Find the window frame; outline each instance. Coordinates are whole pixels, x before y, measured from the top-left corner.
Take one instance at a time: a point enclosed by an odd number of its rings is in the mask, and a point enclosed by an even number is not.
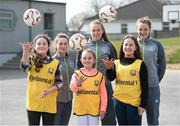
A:
[[[127,24],[123,23],[122,25],[121,23],[121,33],[123,34],[127,34],[128,32]]]
[[[14,19],[15,15],[13,10],[4,10],[0,9],[0,19],[1,21],[4,20],[8,22],[10,22],[10,27],[0,27],[0,31],[13,31],[14,29],[14,22],[15,20]],[[1,14],[4,15],[2,14],[9,15],[11,16],[7,17],[9,16],[6,17],[2,17]]]
[[[170,23],[168,22],[163,22],[163,30],[169,30],[170,28]]]

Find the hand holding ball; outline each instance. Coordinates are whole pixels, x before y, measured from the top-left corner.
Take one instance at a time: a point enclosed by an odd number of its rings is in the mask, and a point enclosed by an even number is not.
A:
[[[26,25],[33,27],[39,25],[39,24],[41,20],[41,15],[39,11],[35,9],[31,8],[29,9],[24,12],[23,19]]]

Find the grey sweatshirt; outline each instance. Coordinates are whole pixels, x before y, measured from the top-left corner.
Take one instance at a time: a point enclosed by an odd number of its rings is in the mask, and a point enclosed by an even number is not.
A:
[[[62,57],[59,53],[57,53],[52,57],[60,61],[61,70],[63,79],[63,85],[59,90],[57,98],[57,101],[60,102],[66,103],[72,100],[73,96],[73,93],[70,91],[69,86],[72,75],[74,73],[75,67],[75,61],[72,60],[74,59],[68,56],[70,55],[66,55],[66,57]]]
[[[165,73],[166,67],[166,59],[163,46],[162,46],[160,42],[159,42],[154,39],[150,38],[145,40],[141,40],[138,38],[139,43],[141,48],[142,56],[143,59],[147,67],[148,71],[149,87],[158,87],[159,85],[159,83],[162,79]]]

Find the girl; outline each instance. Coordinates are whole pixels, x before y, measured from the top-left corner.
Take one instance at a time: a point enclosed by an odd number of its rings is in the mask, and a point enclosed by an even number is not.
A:
[[[55,60],[52,59],[50,55],[49,49],[50,45],[50,40],[47,36],[43,35],[39,35],[34,38],[33,43],[29,42],[19,43],[22,47],[23,51],[23,53],[21,61],[21,67],[25,72],[26,70],[28,75],[27,80],[28,80],[27,91],[27,99],[26,103],[27,113],[29,125],[39,125],[41,116],[42,116],[42,121],[43,125],[53,125],[54,118],[56,111],[56,101],[57,89],[59,89],[60,88],[62,84],[62,80],[60,78],[61,75],[59,67],[59,61]],[[30,53],[30,51],[32,47],[32,51]]]
[[[74,113],[77,117],[78,123],[78,125],[84,125],[88,126],[93,125],[98,125],[99,120],[99,114],[102,120],[105,116],[107,104],[107,94],[105,86],[105,79],[102,73],[96,70],[98,69],[94,68],[94,64],[96,60],[95,55],[93,51],[89,49],[87,49],[83,51],[81,57],[81,62],[83,66],[83,67],[78,70],[76,70],[72,77],[70,88],[74,93],[75,91]]]
[[[55,118],[54,124],[57,125],[68,125],[70,119],[72,107],[72,101],[73,95],[71,91],[69,90],[69,86],[72,74],[74,73],[75,66],[75,62],[73,62],[72,57],[71,59],[67,52],[68,48],[68,44],[69,38],[65,33],[59,33],[55,38],[54,43],[55,41],[55,48],[54,46],[55,55],[52,57],[60,61],[62,67],[61,68],[62,75],[63,79],[63,85],[59,90],[59,92],[57,98],[57,112]]]
[[[151,29],[151,22],[149,18],[147,17],[142,17],[137,20],[138,39],[139,44],[141,48],[143,60],[146,63],[148,71],[149,81],[149,92],[146,111],[147,117],[147,121],[148,125],[159,125],[159,114],[160,96],[160,88],[159,84],[163,77],[165,73],[166,67],[166,59],[163,47],[160,42],[150,37]]]
[[[120,50],[119,60],[115,60],[113,66],[113,60],[103,60],[106,67],[108,68],[106,72],[107,76],[107,78],[111,81],[115,80],[115,86],[113,96],[115,99],[115,111],[117,116],[118,124],[121,125],[141,125],[141,123],[142,115],[145,110],[147,101],[148,87],[148,77],[146,65],[142,62],[141,57],[141,55],[137,39],[130,35],[128,35],[124,37]]]
[[[104,28],[100,20],[95,20],[90,23],[90,30],[91,36],[87,43],[86,47],[92,49],[96,56],[95,66],[97,70],[99,70],[105,77],[106,75],[106,68],[103,63],[102,60],[103,59],[115,59],[117,58],[117,54],[115,49],[113,45],[112,45],[108,39]],[[114,105],[112,97],[113,92],[111,83],[110,81],[106,79],[105,81],[106,85],[106,88],[108,96],[108,101],[106,114],[103,120],[102,121],[102,125],[116,125],[115,113],[114,109]],[[79,53],[79,60],[77,63],[78,68],[82,67],[80,60],[80,57],[81,53]]]

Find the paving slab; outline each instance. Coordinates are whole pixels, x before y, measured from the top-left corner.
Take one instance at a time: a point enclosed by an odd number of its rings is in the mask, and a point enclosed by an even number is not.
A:
[[[26,98],[26,74],[21,71],[17,70],[0,70],[0,125],[27,125],[27,119],[25,106]],[[180,71],[178,70],[167,70],[165,76],[160,84],[161,88],[161,94],[160,113],[160,125],[180,125]],[[75,117],[72,114],[70,122],[70,125],[76,125]],[[143,118],[143,125],[147,125],[145,117],[146,115],[144,113]]]

